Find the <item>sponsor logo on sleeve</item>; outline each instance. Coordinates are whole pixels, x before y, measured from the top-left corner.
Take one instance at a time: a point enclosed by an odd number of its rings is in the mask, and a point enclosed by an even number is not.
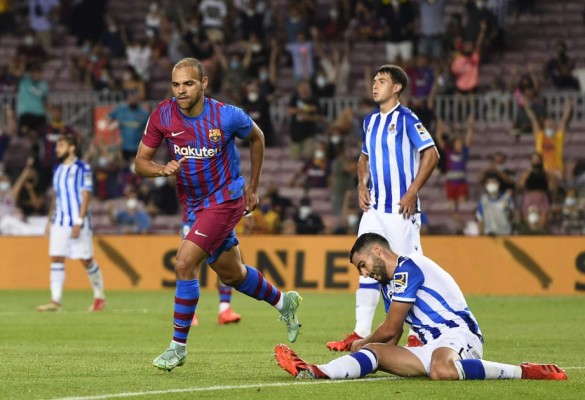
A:
[[[431,137],[429,133],[426,129],[421,122],[419,122],[414,125],[422,141],[426,141],[431,139]]]
[[[406,291],[408,284],[408,272],[403,272],[399,273],[395,273],[393,281],[394,283],[394,289],[393,294],[403,293]]]

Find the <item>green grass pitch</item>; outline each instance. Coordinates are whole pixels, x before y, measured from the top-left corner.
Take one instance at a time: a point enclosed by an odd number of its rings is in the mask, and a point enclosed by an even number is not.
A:
[[[238,325],[220,326],[216,324],[218,302],[217,291],[203,292],[198,309],[200,325],[191,330],[187,363],[168,374],[151,366],[152,359],[167,348],[172,334],[172,307],[173,291],[149,292],[109,292],[107,309],[100,313],[87,313],[91,300],[90,291],[65,291],[63,312],[51,314],[37,313],[34,306],[46,302],[49,291],[0,291],[0,399],[58,399],[67,398],[92,399],[129,398],[158,399],[370,399],[585,399],[585,298],[578,297],[468,297],[469,305],[479,322],[485,337],[484,357],[488,360],[515,363],[526,361],[556,363],[567,370],[569,382],[507,381],[434,382],[427,379],[401,379],[379,372],[367,380],[343,381],[296,381],[276,366],[273,356],[274,345],[287,342],[284,324],[277,321],[278,313],[269,306],[235,292],[233,302],[235,310],[243,315]],[[325,342],[339,338],[354,327],[354,294],[321,294],[301,293],[305,298],[299,314],[303,328],[298,340],[291,346],[309,361],[323,363],[337,356],[326,349]],[[383,320],[383,308],[380,303],[375,324]]]

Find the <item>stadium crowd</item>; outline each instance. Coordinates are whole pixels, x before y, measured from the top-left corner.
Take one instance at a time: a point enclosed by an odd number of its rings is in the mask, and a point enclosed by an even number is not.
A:
[[[302,197],[288,198],[273,184],[266,186],[258,209],[239,224],[240,234],[281,234],[356,233],[360,214],[356,196],[357,162],[361,146],[361,120],[376,105],[370,100],[372,73],[378,65],[352,62],[352,53],[364,43],[384,43],[384,61],[402,66],[409,75],[409,88],[400,100],[413,110],[433,135],[441,155],[441,166],[431,180],[445,184],[445,193],[431,201],[444,202],[457,227],[452,233],[497,235],[508,234],[585,233],[585,159],[566,159],[563,153],[574,105],[567,100],[560,120],[551,119],[541,97],[542,90],[580,91],[579,81],[574,75],[576,64],[566,43],[559,40],[545,63],[519,65],[487,86],[481,84],[481,66],[500,60],[509,49],[510,28],[525,15],[533,15],[539,0],[339,0],[335,1],[193,0],[138,2],[76,1],[57,0],[43,1],[28,0],[0,11],[1,38],[12,37],[17,46],[14,57],[0,61],[0,94],[16,94],[17,105],[3,104],[0,132],[0,234],[30,234],[29,217],[46,215],[53,167],[57,164],[54,149],[59,134],[76,133],[85,150],[80,156],[93,167],[96,203],[106,211],[110,223],[123,233],[150,233],[158,217],[180,213],[172,177],[144,180],[134,173],[133,159],[149,115],[144,102],[171,96],[168,81],[172,65],[186,56],[202,60],[209,78],[208,95],[241,106],[264,131],[267,148],[288,148],[288,158],[296,162],[300,169],[290,172],[280,187],[302,188]],[[438,95],[469,97],[480,94],[497,102],[503,93],[511,93],[519,109],[509,131],[519,143],[526,134],[534,136],[534,153],[521,172],[510,168],[504,151],[480,156],[491,161],[476,182],[469,182],[467,171],[470,152],[479,151],[473,143],[477,123],[471,102],[460,110],[466,115],[464,123],[441,118],[434,110]],[[120,93],[125,100],[111,109],[106,122],[119,128],[119,136],[98,136],[69,125],[59,104],[49,104],[50,91],[58,85],[43,78],[44,67],[55,56],[50,50],[61,46],[73,36],[76,50],[69,55],[70,76],[76,87],[105,94]],[[358,107],[347,107],[332,119],[326,118],[320,100],[351,95],[363,98]],[[271,103],[288,97],[288,126],[276,125],[271,115]],[[314,209],[314,192],[326,189],[331,219]],[[462,203],[477,204],[473,222],[459,211]],[[432,216],[423,215],[423,232],[446,232],[432,224]],[[471,185],[482,188],[481,192],[470,190]]]

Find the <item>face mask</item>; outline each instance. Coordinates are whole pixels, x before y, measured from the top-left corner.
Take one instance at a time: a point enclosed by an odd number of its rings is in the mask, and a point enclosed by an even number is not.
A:
[[[330,142],[335,145],[339,144],[341,141],[341,137],[337,135],[335,135],[330,137]]]
[[[196,26],[191,26],[189,29],[192,34],[195,35],[198,33],[199,28]]]
[[[316,78],[316,83],[318,87],[322,88],[327,84],[327,80],[323,75],[322,77],[321,75]]]
[[[260,209],[263,214],[265,214],[270,210],[270,206],[269,204],[265,204],[260,206]]]
[[[314,153],[314,157],[317,159],[323,159],[325,156],[325,152],[322,150],[316,150]]]
[[[499,187],[498,183],[493,182],[489,182],[491,183],[486,184],[486,190],[488,193],[493,195],[498,193],[499,189]]]
[[[554,133],[554,129],[550,128],[546,128],[545,131],[545,135],[550,138],[554,136],[555,132]]]
[[[131,198],[127,200],[126,205],[128,209],[135,209],[137,206],[137,200],[135,198]]]
[[[480,9],[484,8],[485,4],[486,3],[482,0],[478,0],[477,2],[476,0],[476,5],[478,9]]]
[[[108,29],[109,32],[111,33],[115,33],[117,30],[117,28],[114,24],[113,26],[109,26]]]
[[[1,183],[0,181],[0,192],[8,191],[10,188],[10,183],[6,181],[2,181]]]
[[[253,91],[249,93],[247,97],[249,101],[253,103],[257,101],[259,99],[259,95],[258,92]]]
[[[261,44],[254,44],[251,46],[251,50],[255,53],[260,52],[262,48]]]
[[[25,45],[30,46],[34,43],[34,38],[31,36],[26,36],[23,41]]]
[[[98,165],[101,167],[105,167],[108,163],[108,159],[105,157],[99,157],[98,160]]]
[[[357,224],[358,220],[358,216],[354,214],[349,214],[347,218],[347,222],[349,227],[355,227]]]
[[[234,60],[230,62],[230,68],[236,70],[234,69],[238,69],[240,64],[239,61],[235,60]]]
[[[268,73],[264,71],[261,71],[259,74],[259,79],[264,82],[268,80]]]
[[[539,221],[540,217],[538,212],[530,212],[527,218],[529,223],[532,224],[537,224]]]
[[[90,61],[94,63],[98,61],[98,57],[95,55],[91,55],[90,57]]]
[[[301,206],[299,209],[299,216],[301,219],[305,219],[311,214],[311,210],[312,211],[310,206]]]
[[[572,197],[567,197],[564,202],[565,206],[571,207],[575,205],[576,203],[576,198]]]
[[[155,177],[153,181],[154,186],[157,188],[159,188],[165,185],[167,180],[165,177]]]
[[[331,10],[330,11],[330,18],[333,20],[337,20],[338,16],[338,14],[337,10],[333,9]]]

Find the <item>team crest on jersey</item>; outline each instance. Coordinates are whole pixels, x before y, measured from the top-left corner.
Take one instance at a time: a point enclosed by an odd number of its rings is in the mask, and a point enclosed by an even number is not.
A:
[[[395,273],[394,276],[393,280],[394,284],[393,290],[393,294],[404,293],[408,285],[408,272],[403,272],[399,273]]]
[[[216,143],[220,141],[221,137],[221,133],[220,129],[214,128],[216,129],[210,129],[209,132],[209,138],[212,142]]]
[[[390,125],[388,129],[388,133],[390,134],[394,134],[393,135],[397,134],[396,127],[397,126],[394,123],[390,124]]]
[[[418,123],[414,125],[421,139],[421,140],[425,141],[431,139],[431,137],[429,133],[420,121],[419,123]]]

